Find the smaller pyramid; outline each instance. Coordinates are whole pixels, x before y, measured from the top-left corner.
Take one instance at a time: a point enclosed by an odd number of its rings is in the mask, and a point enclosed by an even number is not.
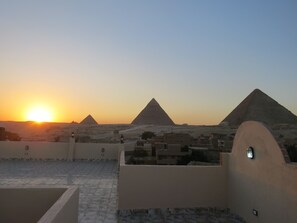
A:
[[[168,115],[162,108],[157,101],[153,98],[147,105],[132,122],[131,124],[140,125],[152,124],[155,125],[174,125],[174,123]]]
[[[251,93],[220,123],[226,123],[231,126],[239,126],[242,122],[247,121],[259,121],[264,123],[268,125],[283,124],[297,124],[297,117],[287,109],[281,105],[276,101],[258,89],[256,89]]]
[[[80,122],[80,124],[87,125],[97,125],[98,124],[94,118],[90,115],[87,116],[87,117]]]

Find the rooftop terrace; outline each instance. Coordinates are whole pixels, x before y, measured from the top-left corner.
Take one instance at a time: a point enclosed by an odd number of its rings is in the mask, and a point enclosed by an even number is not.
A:
[[[122,211],[118,216],[117,211],[117,183],[118,167],[116,161],[77,161],[73,162],[59,161],[13,160],[0,160],[0,186],[40,186],[38,185],[55,186],[74,185],[79,187],[80,192],[79,203],[79,222],[83,223],[96,222],[105,223],[124,222],[129,223],[144,222],[159,223],[168,222],[172,223],[179,222],[232,222],[243,222],[241,219],[225,210],[209,209],[202,208],[200,209],[152,209],[145,211]]]

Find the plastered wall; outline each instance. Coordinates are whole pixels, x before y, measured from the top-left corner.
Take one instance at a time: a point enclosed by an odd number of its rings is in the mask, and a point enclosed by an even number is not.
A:
[[[78,222],[78,189],[74,187],[64,188],[59,188],[33,187],[35,188],[27,187],[9,187],[11,188],[0,187],[0,222],[11,223],[21,222],[24,223],[40,222],[55,223],[69,222],[73,223]]]
[[[76,223],[78,222],[79,200],[79,191],[77,187],[68,187],[67,189],[60,197],[42,217],[38,222],[39,223]]]
[[[242,124],[236,134],[232,151],[229,158],[228,179],[228,205],[232,211],[244,218],[247,222],[256,223],[277,223],[281,222],[292,223],[297,223],[297,165],[286,163],[281,149],[268,129],[262,123],[250,121]],[[249,146],[253,146],[255,153],[255,159],[248,159],[246,155],[246,150]],[[258,212],[258,216],[253,215],[253,208]]]
[[[75,144],[74,155],[74,159],[110,159],[117,160],[118,158],[118,154],[120,149],[123,148],[123,144],[112,144],[104,143],[106,144],[100,143],[77,143]]]
[[[22,141],[18,142],[6,141],[1,141],[0,144],[0,158],[3,158],[10,159],[8,158],[26,159],[30,158],[35,159],[66,159],[69,147],[68,143],[52,142],[30,142]]]
[[[263,124],[253,121],[249,121],[242,124],[237,131],[231,154],[222,154],[222,165],[213,167],[197,166],[156,166],[134,165],[125,165],[123,152],[121,155],[120,164],[120,171],[118,185],[119,199],[118,206],[119,210],[130,209],[167,208],[180,207],[184,208],[191,207],[225,207],[230,208],[233,213],[237,214],[243,218],[249,223],[277,223],[281,222],[292,223],[297,223],[297,164],[287,162],[285,150],[280,147],[269,130]],[[249,146],[253,146],[255,153],[255,159],[247,159],[246,151]],[[253,214],[253,210],[257,212],[258,216]]]
[[[112,159],[117,160],[119,151],[125,146],[122,144],[95,143],[75,143],[47,142],[34,142],[22,141],[18,142],[6,141],[0,141],[0,158],[7,159],[15,158],[18,159],[68,159],[69,155],[73,156],[73,159]],[[73,153],[69,153],[69,149],[73,149]]]
[[[152,166],[146,165],[124,165],[124,152],[121,156],[120,172],[118,186],[119,197],[118,204],[119,210],[132,209],[165,208],[206,207],[227,207],[226,199],[227,183],[226,172],[227,168],[224,162],[226,155],[223,156],[223,165],[215,166],[160,166],[156,165]]]

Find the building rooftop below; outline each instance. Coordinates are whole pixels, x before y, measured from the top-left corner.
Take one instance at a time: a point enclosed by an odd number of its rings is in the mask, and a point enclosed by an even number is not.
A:
[[[79,187],[79,223],[86,223],[96,222],[101,223],[137,223],[141,222],[160,223],[166,222],[170,223],[189,222],[214,222],[212,223],[220,222],[237,223],[244,222],[241,218],[228,212],[227,210],[222,210],[210,208],[184,209],[158,209],[126,211],[117,212],[117,181],[118,167],[116,161],[77,161],[73,162],[61,161],[46,161],[24,160],[0,160],[0,186],[37,186],[42,185],[51,186],[58,186],[73,185]]]

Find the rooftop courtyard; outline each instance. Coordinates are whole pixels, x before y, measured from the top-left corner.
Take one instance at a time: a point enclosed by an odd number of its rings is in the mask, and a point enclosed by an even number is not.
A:
[[[149,165],[130,165],[125,163],[125,151],[129,151],[131,144],[81,143],[76,143],[73,137],[69,139],[69,143],[47,142],[29,142],[25,141],[15,142],[6,141],[0,142],[0,189],[2,189],[0,215],[0,222],[18,222],[18,220],[3,220],[6,215],[11,219],[15,217],[22,217],[39,212],[38,216],[53,217],[44,222],[103,222],[117,222],[121,223],[146,222],[152,223],[173,222],[245,222],[274,223],[284,222],[295,223],[297,218],[296,206],[297,198],[297,168],[296,163],[292,163],[284,146],[276,140],[272,132],[264,124],[253,121],[243,122],[236,133],[231,153],[220,153],[220,164],[209,166]],[[53,197],[46,191],[46,202],[39,196],[30,195],[24,198],[24,190],[26,195],[31,191],[36,195],[36,188],[48,188],[52,193],[54,187],[66,192]],[[13,193],[11,197],[7,192]]]
[[[117,185],[118,167],[116,161],[77,161],[73,162],[61,161],[47,161],[25,160],[0,160],[0,186],[37,186],[42,185],[51,186],[58,186],[73,185],[79,187],[79,222],[83,223],[96,222],[105,223],[124,222],[129,223],[144,222],[159,223],[168,222],[172,223],[179,222],[202,222],[200,223],[209,222],[235,222],[244,222],[238,217],[230,213],[226,210],[200,208],[198,209],[151,209],[144,211],[140,210],[122,211],[117,215]]]

